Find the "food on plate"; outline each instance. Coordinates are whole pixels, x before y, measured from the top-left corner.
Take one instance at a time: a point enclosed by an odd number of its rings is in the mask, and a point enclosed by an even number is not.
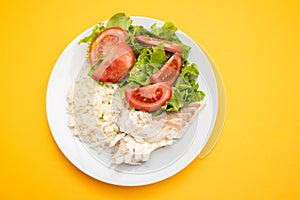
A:
[[[114,28],[108,28],[103,31],[94,39],[89,48],[89,59],[90,63],[92,66],[96,64],[99,60],[107,55],[113,46],[120,42],[124,42],[128,37],[127,33],[122,28],[116,27],[112,27]]]
[[[158,38],[146,36],[141,35],[137,35],[139,36],[136,36],[136,39],[141,42],[147,44],[147,45],[156,46],[160,45],[161,43],[164,44],[164,49],[167,51],[174,52],[172,53],[181,52],[181,45],[173,42],[171,42],[167,40],[163,40]]]
[[[163,66],[158,72],[151,77],[151,83],[167,82],[168,83],[171,85],[173,85],[177,79],[180,73],[182,65],[182,59],[180,54],[176,53],[163,65]]]
[[[129,70],[133,67],[134,63],[134,55],[132,50],[130,46],[125,42],[121,42],[117,44],[116,44],[112,47],[107,55],[100,64],[97,64],[93,67],[94,71],[93,71],[91,76],[96,80],[104,82],[117,82],[128,74]]]
[[[173,144],[175,140],[181,138],[182,136],[189,126],[191,122],[197,114],[203,107],[205,104],[202,102],[194,102],[196,103],[187,104],[177,112],[165,112],[158,116],[152,117],[149,121],[149,119],[142,123],[136,121],[137,119],[142,121],[145,118],[139,118],[139,114],[142,115],[140,112],[136,118],[136,113],[132,110],[127,110],[121,113],[121,116],[118,120],[120,131],[126,133],[126,136],[122,137],[116,144],[114,150],[113,159],[116,164],[123,163],[135,164],[140,162],[149,160],[151,153],[155,150],[159,148]]]
[[[188,61],[190,47],[182,43],[176,33],[177,29],[173,23],[167,22],[160,27],[155,24],[146,28],[141,25],[133,25],[131,18],[122,13],[118,13],[105,23],[97,24],[89,35],[78,42],[87,44],[87,61],[82,67],[76,79],[67,96],[69,120],[68,124],[74,135],[99,153],[106,151],[111,153],[111,162],[115,164],[140,164],[150,159],[151,153],[160,148],[171,145],[183,136],[187,129],[199,112],[205,105],[204,101],[205,93],[199,89],[197,81],[199,71],[196,65]]]
[[[168,83],[163,82],[161,83],[151,84],[151,85],[140,87],[141,88],[128,89],[124,91],[127,102],[133,107],[138,110],[145,111],[149,112],[154,111],[162,107],[171,98],[172,94],[172,89]]]

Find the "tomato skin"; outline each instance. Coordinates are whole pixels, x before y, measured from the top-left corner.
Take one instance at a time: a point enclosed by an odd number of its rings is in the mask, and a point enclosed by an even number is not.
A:
[[[106,82],[117,82],[126,76],[128,73],[132,68],[134,64],[134,54],[130,46],[125,42],[121,42],[121,43],[116,44],[111,50],[107,56],[99,65],[95,70],[92,75],[92,78],[99,81]]]
[[[182,58],[180,54],[176,53],[164,64],[164,65],[158,72],[151,77],[151,83],[167,82],[168,83],[171,85],[173,85],[176,81],[180,73],[182,66]]]
[[[148,45],[155,46],[157,46],[162,43],[164,44],[164,49],[167,51],[175,53],[177,52],[180,53],[181,51],[181,45],[167,40],[163,40],[158,38],[149,37],[147,36],[139,35],[135,37],[137,40]]]
[[[102,57],[107,56],[107,55],[113,46],[120,42],[121,42],[125,41],[128,37],[128,35],[124,29],[117,27],[112,27],[106,29],[97,35],[96,37],[91,44],[89,48],[89,59],[90,63],[92,66],[96,64]]]
[[[149,112],[154,111],[162,107],[171,98],[172,94],[172,89],[170,85],[166,83],[156,83],[158,84],[154,84],[138,88],[131,89],[125,90],[125,97],[128,103],[133,107],[139,110]]]

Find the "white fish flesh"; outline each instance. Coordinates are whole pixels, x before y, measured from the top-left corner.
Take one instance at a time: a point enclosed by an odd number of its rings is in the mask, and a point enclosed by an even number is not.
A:
[[[159,148],[173,144],[175,140],[181,138],[184,133],[190,124],[205,104],[204,102],[197,102],[195,103],[187,104],[177,112],[165,112],[158,116],[153,117],[148,113],[140,111],[135,111],[131,108],[124,109],[117,122],[121,132],[126,133],[126,136],[122,138],[116,143],[114,153],[112,157],[112,162],[116,164],[126,163],[129,164],[140,164],[141,162],[149,160],[151,152]]]

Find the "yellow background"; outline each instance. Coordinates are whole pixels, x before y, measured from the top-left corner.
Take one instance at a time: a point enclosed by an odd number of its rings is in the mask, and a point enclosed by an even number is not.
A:
[[[1,59],[0,88],[1,100],[0,107],[0,199],[178,199],[300,199],[300,75],[300,1],[296,0],[257,0],[249,1],[233,0],[219,1],[197,0],[169,1],[155,0],[145,1],[61,0],[43,1],[25,0],[23,1],[1,1],[0,12],[1,29],[0,34]],[[119,187],[103,183],[87,176],[71,164],[63,155],[54,142],[47,123],[45,108],[45,99],[47,83],[52,69],[61,52],[76,36],[92,25],[107,19],[117,12],[124,12],[128,15],[145,16],[173,22],[205,49],[216,64],[224,82],[227,97],[225,126],[219,141],[209,156],[202,160],[198,158],[177,175],[156,184],[140,187]]]

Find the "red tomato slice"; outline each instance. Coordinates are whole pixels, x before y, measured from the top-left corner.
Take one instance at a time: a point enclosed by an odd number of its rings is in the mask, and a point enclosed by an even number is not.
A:
[[[173,85],[176,81],[180,73],[182,66],[182,58],[179,53],[175,53],[164,65],[158,72],[151,77],[151,83],[167,82],[168,83],[171,85]]]
[[[138,88],[131,89],[125,90],[125,97],[128,103],[133,107],[139,110],[150,112],[150,111],[154,111],[160,108],[171,98],[172,94],[172,89],[170,85],[166,83],[156,83],[158,84],[154,84]]]
[[[164,49],[167,51],[176,53],[176,52],[180,53],[181,51],[181,45],[167,40],[164,40],[156,38],[145,36],[139,35],[135,37],[137,38],[136,39],[141,42],[152,46],[157,46],[162,43],[164,44]]]
[[[107,55],[114,45],[118,44],[117,43],[125,41],[128,37],[127,33],[121,28],[117,27],[113,27],[111,28],[105,29],[104,31],[98,34],[98,35],[93,41],[90,46],[89,51],[89,59],[90,63],[92,66],[96,64],[102,57],[107,56]]]
[[[111,50],[107,56],[99,65],[95,70],[92,75],[92,77],[96,80],[104,82],[117,82],[126,76],[133,66],[134,64],[134,54],[130,46],[125,42],[121,42],[121,43],[116,44]]]

